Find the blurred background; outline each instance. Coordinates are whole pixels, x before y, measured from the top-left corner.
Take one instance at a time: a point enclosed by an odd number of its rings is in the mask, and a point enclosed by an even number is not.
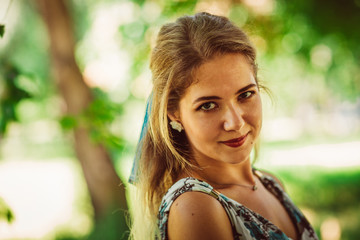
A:
[[[281,179],[290,195],[312,223],[322,240],[357,239],[360,234],[360,44],[360,32],[357,26],[360,22],[360,1],[312,0],[293,1],[277,0],[200,0],[196,1],[140,0],[113,0],[39,1],[0,0],[0,239],[127,239],[129,211],[133,206],[130,199],[124,200],[131,187],[127,182],[144,115],[146,99],[151,90],[151,74],[149,70],[149,55],[161,25],[183,15],[203,11],[227,16],[249,34],[258,51],[259,77],[272,91],[272,96],[264,95],[264,120],[261,151],[255,167],[273,172]]]

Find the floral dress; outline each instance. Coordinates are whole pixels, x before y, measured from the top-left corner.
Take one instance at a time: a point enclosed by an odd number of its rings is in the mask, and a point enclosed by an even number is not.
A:
[[[170,207],[177,197],[186,192],[202,192],[211,196],[218,200],[224,208],[230,220],[233,234],[235,240],[266,239],[282,240],[286,240],[290,239],[279,228],[259,214],[255,212],[234,200],[229,198],[215,190],[211,185],[203,181],[190,177],[178,180],[167,192],[163,198],[159,209],[158,218],[158,223],[160,232],[161,240],[165,240],[168,239],[167,232],[167,225]],[[294,223],[301,240],[309,240],[318,239],[316,233],[300,210],[296,207],[287,194],[286,194],[275,180],[269,176],[261,174],[258,170],[254,172],[259,178],[262,183],[280,202],[286,210]]]

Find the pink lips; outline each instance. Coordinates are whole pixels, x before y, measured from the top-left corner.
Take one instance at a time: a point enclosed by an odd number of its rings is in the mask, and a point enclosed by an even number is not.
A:
[[[220,142],[230,147],[233,147],[234,148],[242,146],[245,143],[246,139],[246,138],[248,134],[247,134],[243,136],[242,137],[233,139],[226,141],[224,141]]]

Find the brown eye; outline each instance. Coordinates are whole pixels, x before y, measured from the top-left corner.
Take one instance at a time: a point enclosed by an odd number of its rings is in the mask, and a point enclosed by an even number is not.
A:
[[[201,105],[200,109],[206,111],[208,111],[214,109],[216,106],[216,104],[212,102],[206,102],[208,103],[203,103],[205,104]]]

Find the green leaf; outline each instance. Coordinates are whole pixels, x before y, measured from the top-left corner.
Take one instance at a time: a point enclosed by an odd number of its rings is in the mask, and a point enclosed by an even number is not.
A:
[[[11,223],[14,219],[15,218],[13,213],[12,211],[2,198],[0,196],[0,219],[5,218],[5,220],[9,223]]]
[[[78,125],[78,122],[76,118],[72,116],[66,115],[67,116],[63,116],[60,120],[60,123],[61,127],[65,130],[70,130],[74,128]]]
[[[11,210],[9,208],[6,215],[8,223],[10,223],[14,220],[14,216]]]
[[[5,25],[1,24],[0,24],[0,37],[2,38],[5,32]]]

